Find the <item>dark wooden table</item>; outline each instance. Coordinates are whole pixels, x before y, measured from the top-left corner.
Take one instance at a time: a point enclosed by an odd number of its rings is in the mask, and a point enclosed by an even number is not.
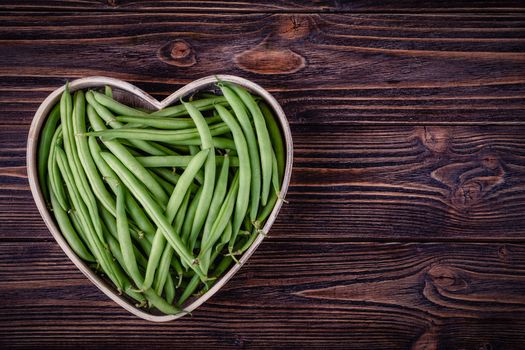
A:
[[[5,348],[123,348],[192,348],[499,349],[525,349],[525,4],[521,1],[403,1],[217,1],[62,1],[2,0],[0,7],[0,347]],[[71,264],[52,238],[37,211],[29,190],[25,165],[26,136],[35,111],[47,94],[68,80],[98,74],[127,80],[160,98],[199,77],[218,73],[236,74],[251,79],[271,91],[282,104],[290,122],[295,144],[295,161],[289,200],[269,236],[244,269],[220,292],[191,316],[168,324],[150,324],[127,313],[99,291]]]

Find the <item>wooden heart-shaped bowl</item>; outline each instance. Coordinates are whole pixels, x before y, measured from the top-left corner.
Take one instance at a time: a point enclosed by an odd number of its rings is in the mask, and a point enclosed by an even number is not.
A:
[[[175,92],[160,102],[145,92],[129,83],[117,79],[105,77],[90,77],[71,81],[69,87],[71,91],[92,88],[100,88],[107,85],[112,87],[115,99],[132,106],[146,108],[153,111],[164,108],[179,100],[201,91],[216,91],[215,83],[219,80],[231,82],[242,86],[259,96],[271,107],[279,123],[286,147],[286,164],[284,177],[282,184],[281,195],[262,229],[263,231],[239,260],[239,263],[230,268],[206,293],[199,297],[188,300],[182,307],[181,313],[174,315],[166,315],[137,308],[131,300],[117,292],[105,279],[95,274],[72,250],[62,235],[46,205],[38,180],[37,161],[37,149],[40,133],[46,119],[54,105],[58,102],[64,90],[63,86],[52,92],[43,102],[36,112],[29,131],[27,146],[27,169],[30,188],[38,209],[45,223],[60,246],[69,258],[88,279],[110,298],[127,310],[137,316],[149,321],[162,322],[174,320],[196,309],[218,291],[242,266],[258,247],[273,224],[280,210],[289,185],[292,168],[293,146],[291,133],[287,119],[280,105],[269,93],[257,84],[239,77],[227,75],[208,76],[194,81]]]

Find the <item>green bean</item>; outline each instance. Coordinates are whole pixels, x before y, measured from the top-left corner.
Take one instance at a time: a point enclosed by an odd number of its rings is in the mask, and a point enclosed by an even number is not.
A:
[[[136,307],[140,307],[144,305],[146,300],[142,294],[135,290],[127,276],[124,274],[120,268],[118,268],[117,272],[123,283],[124,292],[131,297],[136,300],[141,303]],[[126,266],[124,260],[121,250],[121,246],[117,241],[112,235],[108,234],[107,236],[108,240],[108,244],[111,252],[113,256],[117,261],[123,268],[126,274],[130,272],[126,270]],[[135,256],[140,257],[140,253]],[[141,261],[141,258],[137,259]],[[147,299],[151,302],[149,298]]]
[[[73,251],[82,259],[86,261],[93,262],[95,261],[94,257],[91,254],[87,249],[77,234],[71,223],[67,214],[61,207],[58,203],[54,194],[52,190],[48,193],[50,194],[51,207],[57,223],[60,229],[60,231]]]
[[[56,149],[56,153],[58,166],[61,172],[72,200],[73,206],[78,213],[81,224],[87,231],[86,236],[88,241],[88,245],[100,265],[106,274],[117,287],[121,291],[123,287],[122,282],[117,276],[116,266],[112,262],[111,258],[106,250],[103,246],[102,242],[98,236],[89,217],[89,213],[84,202],[82,201],[80,192],[74,181],[72,172],[67,161],[65,152],[57,146]]]
[[[86,94],[86,99],[90,105],[94,108],[99,116],[112,128],[122,128],[123,124],[115,120],[113,114],[104,106],[97,101],[94,96],[93,91],[89,90]],[[128,140],[132,145],[145,152],[154,155],[163,155],[164,153],[157,148],[155,144],[147,141],[139,140]],[[104,131],[106,128],[104,124]],[[99,131],[96,128],[95,131]]]
[[[173,304],[175,297],[175,291],[176,287],[175,287],[173,279],[172,279],[170,274],[168,273],[164,287],[165,294],[167,303],[173,306]]]
[[[101,155],[112,169],[117,173],[122,181],[140,202],[148,214],[161,229],[166,238],[183,261],[194,270],[198,276],[205,280],[205,277],[198,265],[198,262],[187,249],[182,242],[179,237],[174,231],[166,217],[162,214],[162,209],[159,205],[149,194],[144,184],[137,180],[128,168],[123,165],[117,157],[110,153],[102,152]]]
[[[197,100],[188,102],[197,109],[201,111],[209,110],[213,109],[215,104],[222,103],[227,103],[223,96],[217,96],[210,98]],[[185,107],[181,104],[182,105],[177,105],[168,107],[158,111],[154,112],[149,115],[151,117],[175,117],[185,115],[189,114],[188,113]]]
[[[183,293],[180,297],[177,303],[177,305],[182,305],[192,294],[198,286],[200,283],[198,276],[194,276],[186,287]]]
[[[159,167],[163,168],[168,167],[186,167],[192,158],[192,156],[147,156],[145,157],[136,157],[139,162],[146,168],[152,168]],[[229,157],[230,161],[230,165],[233,167],[238,167],[240,162],[238,157]],[[223,156],[216,156],[216,165],[222,165],[225,157]],[[247,166],[249,167],[249,163]]]
[[[111,215],[104,207],[100,207],[100,212],[102,220],[108,232],[116,239],[118,239],[118,235],[117,228],[116,218]],[[130,233],[135,242],[141,247],[145,254],[149,256],[151,249],[151,244],[148,240],[141,237],[137,231],[130,228]],[[127,197],[128,191],[125,191],[126,199]]]
[[[47,203],[50,203],[50,198],[48,186],[48,183],[45,178],[50,150],[53,137],[57,128],[57,124],[60,118],[60,105],[56,104],[50,113],[40,134],[39,141],[37,161],[38,163],[38,178],[42,192]]]
[[[117,129],[111,129],[86,133],[86,135],[93,136],[97,136],[102,138],[105,140],[113,140],[119,138],[123,138],[131,140],[140,140],[157,141],[170,143],[174,141],[182,141],[194,138],[199,136],[198,129],[194,128],[178,130],[173,130],[142,129],[122,128]],[[222,135],[230,131],[226,124],[222,123],[218,123],[209,127],[209,131],[212,136]]]
[[[118,177],[102,158],[100,155],[101,150],[95,138],[90,136],[88,142],[92,157],[101,174],[116,195],[118,181],[114,181]],[[146,237],[152,238],[156,230],[141,208],[140,208],[135,199],[131,196],[129,192],[126,192],[126,202],[128,211],[132,219],[145,234],[146,232]],[[92,107],[88,105],[88,116]]]
[[[230,104],[239,123],[244,133],[249,153],[250,160],[251,178],[250,201],[250,218],[252,221],[256,219],[257,213],[259,206],[261,191],[261,168],[259,152],[257,141],[252,125],[245,108],[239,97],[235,94],[231,88],[223,84],[219,84],[222,92]]]
[[[48,163],[48,174],[50,181],[50,191],[54,192],[58,203],[62,209],[66,211],[69,209],[67,202],[66,197],[60,176],[58,166],[56,159],[55,151],[56,147],[62,143],[62,127],[63,126],[59,125],[53,137],[49,154]]]
[[[223,137],[213,137],[213,144],[214,148],[235,150],[235,145],[233,140]],[[202,142],[199,137],[195,137],[184,140],[172,140],[164,142],[171,145],[178,145],[190,146],[194,145],[196,146],[200,146]]]
[[[183,242],[187,245],[190,238],[191,230],[195,216],[197,211],[197,207],[202,193],[202,187],[200,187],[196,193],[188,209],[186,217],[183,224],[182,233],[182,238]]]
[[[133,248],[133,246],[129,230],[128,220],[126,215],[125,192],[123,185],[119,184],[117,188],[116,213],[116,219],[118,238],[120,244],[124,265],[130,276],[138,288],[142,287],[143,281],[144,279],[139,271]]]
[[[220,242],[216,245],[215,249],[215,253],[219,253],[226,244],[231,240],[232,232],[233,231],[231,221],[229,221],[224,231],[221,236]]]
[[[271,152],[272,146],[265,120],[259,107],[251,94],[243,88],[234,84],[230,84],[231,87],[247,107],[248,108],[253,119],[257,135],[261,160],[262,182],[261,203],[266,206],[269,194],[271,179],[272,165]]]
[[[180,177],[180,175],[175,172],[175,168],[172,168],[172,170],[166,168],[156,167],[158,168],[153,168],[149,169],[161,178],[175,186],[177,183]],[[196,186],[193,186],[191,190],[195,190]]]
[[[163,288],[165,288],[165,284],[168,276],[169,276],[169,271],[170,261],[172,260],[173,250],[170,245],[166,245],[159,265],[155,280],[154,290],[160,295]],[[174,228],[176,232],[181,232],[185,214],[188,206],[191,193],[190,191],[187,191],[183,201],[180,208],[177,213],[175,219]]]
[[[72,209],[67,212],[71,222],[75,230],[78,234],[85,245],[88,251],[91,252],[92,250],[91,246],[89,245],[89,241],[86,233],[80,221],[79,215],[78,211],[77,213],[74,209]]]
[[[164,190],[138,161],[130,153],[119,141],[109,141],[107,140],[102,142],[121,162],[125,164],[128,169],[140,180],[144,183],[151,192],[162,205],[168,201],[168,198]],[[104,124],[93,108],[88,108],[88,118],[94,130],[105,130],[106,128]]]
[[[204,172],[202,168],[197,174],[196,177],[196,179],[199,184],[203,184],[204,182]],[[190,145],[188,146],[190,155],[194,155],[199,152],[199,147],[198,147],[195,145]],[[199,140],[200,142],[200,137]]]
[[[94,98],[101,104],[115,113],[128,116],[145,117],[149,114],[123,104],[115,100],[111,97],[105,95],[95,91],[93,91]]]
[[[235,200],[239,186],[239,171],[237,171],[231,185],[227,196],[223,203],[215,221],[211,229],[209,239],[205,241],[203,239],[199,257],[199,258],[209,250],[215,243],[220,237],[220,234],[223,233],[232,215],[235,204]]]
[[[167,193],[171,193],[173,191],[174,187],[171,183],[165,180],[150,169],[148,169],[149,172],[153,177],[162,187]]]
[[[83,93],[80,91],[75,94],[75,108],[76,112],[72,127],[75,135],[76,148],[78,152],[78,156],[82,167],[91,186],[91,188],[97,198],[106,209],[115,216],[115,201],[104,185],[90,152],[87,139],[87,138],[81,134],[86,132],[86,120],[84,110],[85,101]]]
[[[222,106],[216,106],[216,110],[218,111],[221,118],[228,126],[231,129],[239,158],[239,190],[237,194],[237,202],[235,208],[235,212],[233,220],[233,228],[231,240],[234,242],[246,214],[248,208],[250,197],[251,172],[250,169],[250,159],[248,147],[243,133],[241,128],[232,115]]]
[[[195,155],[182,175],[181,175],[168,203],[166,211],[166,219],[171,223],[174,219],[194,178],[196,173],[202,166],[207,158],[209,152],[205,150]],[[165,241],[164,235],[161,230],[157,230],[153,243],[152,251],[150,255],[143,287],[146,289],[150,287],[153,282],[156,270],[159,264],[162,252],[164,251]]]
[[[149,301],[160,311],[166,314],[177,314],[181,312],[181,310],[169,303],[165,300],[156,294],[153,290],[149,289],[144,291],[144,294],[148,300]]]
[[[216,165],[215,162],[215,151],[213,144],[211,131],[200,111],[199,111],[191,104],[182,102],[184,106],[195,123],[197,129],[202,142],[202,149],[209,149],[208,157],[205,164],[204,171],[204,177],[203,190],[197,207],[197,211],[193,223],[189,241],[189,250],[193,251],[195,241],[204,223],[213,195],[215,184]],[[229,128],[225,125],[226,129]]]
[[[80,160],[76,145],[73,127],[73,119],[78,117],[84,113],[84,103],[82,90],[76,91],[74,100],[75,106],[73,111],[73,102],[70,94],[68,85],[66,85],[65,90],[62,94],[60,105],[61,105],[61,120],[63,135],[64,149],[67,156],[66,159],[72,172],[74,181],[81,194],[81,198],[86,205],[89,214],[89,218],[93,223],[94,228],[101,241],[104,242],[100,219],[97,213],[97,205],[96,200],[87,179]]]
[[[181,129],[194,128],[195,124],[191,118],[148,118],[138,117],[122,116],[118,116],[114,118],[120,122],[135,123],[144,127],[151,127],[159,129],[163,129],[176,130]],[[205,119],[208,124],[212,124],[220,121],[220,117],[210,117]]]
[[[154,156],[166,156],[164,155],[175,156],[180,154],[171,149],[161,144],[153,142],[149,142],[150,146],[154,148],[156,150],[154,151],[145,151],[145,152]]]
[[[281,185],[278,172],[277,157],[276,159],[275,151],[274,153],[272,149],[272,183],[274,190],[277,195],[280,195],[280,189]]]
[[[113,92],[111,86],[107,85],[105,87],[105,95],[111,98],[113,98]]]
[[[250,235],[245,243],[239,248],[234,252],[229,253],[233,256],[236,255],[240,255],[246,251],[253,243],[260,233],[258,230],[254,229],[254,232]]]
[[[125,293],[140,303],[135,306],[139,307],[143,306],[145,302],[143,295],[137,291],[135,289],[131,284],[128,278],[119,270],[119,274],[123,282],[123,288]],[[107,240],[110,251],[113,256],[118,263],[122,266],[125,271],[125,273],[130,274],[126,271],[124,263],[124,259],[121,252],[120,246],[116,239],[112,235],[107,235]]]
[[[280,129],[269,107],[265,103],[261,102],[260,106],[268,128],[270,138],[272,143],[276,158],[279,172],[278,177],[281,182],[284,174],[285,166],[285,151],[284,146],[283,139],[281,135]]]
[[[228,155],[226,155],[219,175],[213,196],[205,223],[204,228],[202,239],[202,243],[209,239],[210,230],[217,216],[227,191],[228,178],[229,172],[229,159]],[[201,263],[203,271],[207,274],[207,268],[209,264],[210,254],[203,254]],[[192,243],[190,246],[196,244]]]

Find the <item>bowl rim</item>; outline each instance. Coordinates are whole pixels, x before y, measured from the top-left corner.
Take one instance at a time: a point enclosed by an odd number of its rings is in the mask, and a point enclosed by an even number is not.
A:
[[[154,109],[160,109],[168,106],[179,99],[204,88],[220,80],[235,83],[244,87],[263,98],[273,111],[278,120],[284,138],[286,149],[286,166],[280,195],[262,230],[250,247],[241,257],[238,264],[235,264],[203,295],[183,306],[182,311],[175,315],[154,315],[138,308],[116,292],[106,281],[92,271],[71,249],[55,223],[47,207],[38,181],[37,160],[39,136],[45,121],[54,105],[58,102],[62,93],[65,89],[64,85],[53,91],[41,104],[35,113],[28,133],[26,154],[28,179],[32,195],[41,216],[56,241],[67,256],[84,275],[107,296],[129,312],[145,320],[156,322],[168,322],[179,318],[191,312],[204,303],[226,284],[241,268],[260,245],[269,231],[282,207],[290,182],[293,163],[293,143],[292,136],[288,121],[282,108],[275,98],[267,91],[259,85],[247,79],[232,75],[226,75],[218,74],[204,77],[191,82],[171,94],[163,100],[159,101],[144,91],[130,83],[114,78],[102,76],[94,76],[77,79],[69,82],[70,91],[89,88],[100,88],[106,85],[125,91],[138,97]]]

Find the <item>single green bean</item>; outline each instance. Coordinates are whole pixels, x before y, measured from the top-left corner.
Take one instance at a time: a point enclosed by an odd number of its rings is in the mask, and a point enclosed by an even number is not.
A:
[[[200,111],[191,104],[182,102],[184,106],[195,123],[197,129],[202,142],[202,149],[209,149],[208,157],[205,164],[204,171],[204,177],[203,190],[197,207],[197,211],[193,223],[189,243],[189,250],[193,252],[194,245],[193,245],[203,226],[209,209],[213,194],[215,185],[216,164],[215,161],[215,150],[213,144],[211,131]],[[229,130],[229,128],[224,124],[225,128]]]
[[[122,116],[118,116],[114,118],[120,122],[130,123],[134,123],[143,127],[151,127],[159,129],[163,129],[176,130],[181,129],[194,128],[195,124],[191,118],[148,118],[138,117]],[[210,117],[205,119],[208,124],[212,124],[220,121],[220,117]]]
[[[235,145],[232,139],[224,138],[226,137],[213,137],[213,144],[214,148],[223,149],[235,150]],[[174,140],[166,141],[167,144],[181,146],[179,145],[188,146],[199,146],[203,143],[199,137],[195,137],[184,140]]]
[[[256,219],[261,193],[261,168],[259,152],[257,141],[253,127],[246,110],[241,100],[234,92],[231,88],[223,84],[219,84],[222,92],[230,104],[239,123],[244,133],[249,152],[251,176],[250,203],[250,218],[252,221]]]
[[[188,209],[186,217],[183,224],[182,233],[182,239],[185,244],[188,245],[188,240],[190,239],[191,229],[193,225],[194,218],[196,214],[199,201],[202,194],[202,187],[200,187],[196,193]]]
[[[57,201],[62,209],[66,211],[69,210],[66,197],[59,172],[58,166],[55,153],[56,147],[62,144],[63,139],[62,132],[62,127],[63,126],[59,125],[53,137],[51,144],[47,166],[48,166],[48,174],[50,181],[50,191],[54,191]]]
[[[278,177],[281,182],[284,176],[285,164],[285,152],[283,138],[279,127],[268,105],[261,101],[260,106],[268,128],[270,138],[272,143],[276,158],[279,172]]]
[[[215,104],[222,103],[227,103],[223,96],[217,96],[211,98],[201,99],[194,101],[187,102],[197,109],[201,111],[209,110],[213,109]],[[182,104],[179,105],[171,106],[158,111],[154,112],[149,115],[151,117],[176,117],[185,115],[189,115],[186,109]]]
[[[164,287],[165,297],[168,304],[173,305],[173,304],[175,297],[175,291],[176,287],[175,287],[173,279],[172,279],[170,274],[168,273],[166,280],[165,286]]]
[[[136,157],[139,162],[146,168],[164,167],[186,167],[189,163],[193,157],[191,156],[147,156],[145,157]],[[229,157],[231,167],[239,167],[239,157]],[[223,156],[216,156],[216,165],[222,165],[225,157]],[[247,164],[247,165],[249,169],[249,164]]]
[[[163,210],[159,205],[149,194],[146,188],[131,172],[128,168],[123,165],[117,157],[110,153],[102,152],[101,155],[112,169],[117,173],[121,180],[141,203],[148,214],[162,231],[168,241],[184,262],[194,270],[196,274],[204,280],[205,276],[199,267],[198,262],[192,255],[185,246],[178,235],[174,231],[166,217],[162,214]]]
[[[177,305],[182,305],[193,293],[200,283],[198,276],[194,276],[186,287],[183,293],[180,297],[177,303]]]
[[[94,262],[95,260],[91,253],[87,250],[85,246],[77,234],[71,223],[67,214],[61,207],[58,203],[54,194],[52,190],[48,193],[50,194],[51,207],[57,223],[60,229],[60,231],[73,251],[82,259],[89,262]]]
[[[196,177],[196,179],[199,184],[203,184],[204,182],[204,172],[202,168],[197,174]],[[188,146],[190,155],[194,155],[199,152],[199,147],[198,147],[195,145],[190,145]],[[200,141],[200,138],[199,139]]]
[[[250,159],[248,147],[242,129],[231,114],[222,106],[216,106],[216,110],[218,111],[221,118],[228,126],[231,129],[239,159],[239,190],[237,193],[237,202],[235,208],[235,212],[233,220],[233,228],[231,240],[234,242],[240,229],[248,208],[250,197],[251,174],[250,165]]]
[[[270,190],[272,163],[271,154],[272,146],[265,120],[260,109],[252,95],[242,87],[234,84],[228,84],[242,100],[249,110],[254,122],[259,148],[261,162],[262,182],[261,203],[266,206]]]
[[[47,203],[50,203],[50,198],[48,186],[48,182],[45,175],[46,175],[47,165],[53,137],[57,128],[57,124],[60,119],[60,104],[56,104],[51,111],[40,134],[37,159],[38,165],[38,178],[42,192]]]
[[[137,287],[141,288],[144,279],[139,270],[133,249],[126,212],[125,195],[125,189],[122,184],[119,184],[117,188],[116,213],[116,221],[118,237],[118,242],[119,240],[125,268],[128,272],[131,278]]]
[[[277,159],[275,153],[272,149],[272,183],[274,190],[274,192],[278,195],[280,195],[280,191],[281,185],[278,172],[278,168]]]
[[[107,85],[105,87],[105,95],[111,98],[113,98],[113,92],[111,86]]]
[[[94,98],[101,104],[113,112],[121,115],[141,117],[145,117],[149,114],[123,104],[115,100],[111,97],[107,96],[96,91],[93,91]]]
[[[182,141],[194,138],[199,136],[197,128],[184,129],[180,130],[173,130],[142,129],[124,128],[117,129],[111,129],[86,133],[89,136],[95,136],[103,138],[103,140],[113,140],[118,138],[122,138],[130,140],[144,140],[165,142],[170,143],[176,141]],[[212,136],[222,135],[230,131],[226,124],[222,123],[218,123],[209,127],[209,131]]]
[[[229,156],[225,155],[224,161],[221,168],[213,196],[205,223],[204,228],[202,239],[202,243],[209,239],[210,232],[213,224],[216,218],[226,195],[227,189],[229,170]],[[207,268],[209,265],[210,255],[208,251],[208,254],[203,254],[201,263],[203,271],[207,274]],[[189,245],[195,245],[194,243]]]
[[[168,203],[165,215],[167,221],[171,224],[183,202],[185,196],[197,172],[202,166],[208,157],[209,151],[207,150],[203,150],[194,156],[192,160],[184,172],[180,177],[177,185],[171,195]],[[150,287],[154,280],[155,272],[159,264],[162,252],[163,252],[166,240],[164,236],[166,234],[160,229],[158,229],[153,242],[152,251],[148,260],[148,265],[143,286],[146,289]],[[180,233],[180,232],[175,231],[178,238]]]
[[[164,205],[168,200],[167,194],[164,190],[138,161],[130,153],[119,141],[113,141],[103,140],[104,145],[135,175],[140,181],[146,185],[149,191],[154,195],[161,205]],[[94,130],[107,130],[103,122],[93,108],[88,108],[88,116],[90,123]]]

